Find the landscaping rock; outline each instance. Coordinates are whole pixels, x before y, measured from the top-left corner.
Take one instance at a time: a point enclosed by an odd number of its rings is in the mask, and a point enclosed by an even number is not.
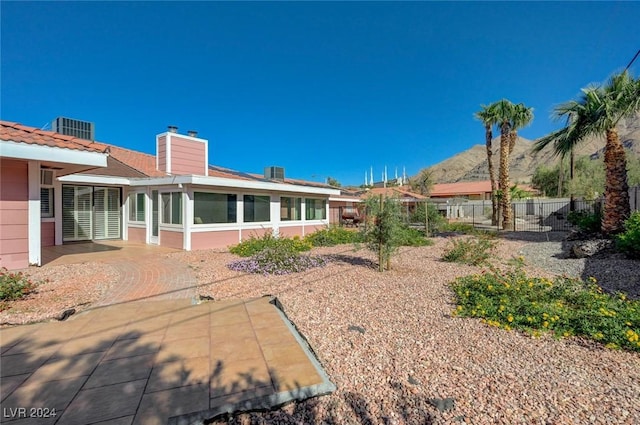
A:
[[[56,319],[60,321],[64,321],[69,317],[74,314],[75,314],[76,310],[73,308],[69,309],[68,309],[62,312]]]
[[[613,247],[613,241],[608,239],[595,239],[575,243],[572,247],[572,252],[575,258],[584,258],[591,257],[596,254],[600,253]]]
[[[365,333],[365,329],[362,327],[354,325],[350,325],[348,328],[349,331],[355,331],[361,333],[359,334],[363,334]]]
[[[442,399],[438,398],[433,398],[435,399],[429,399],[428,401],[430,404],[438,409],[438,411],[442,412],[446,411],[451,410],[455,407],[455,400],[452,398],[446,398]]]

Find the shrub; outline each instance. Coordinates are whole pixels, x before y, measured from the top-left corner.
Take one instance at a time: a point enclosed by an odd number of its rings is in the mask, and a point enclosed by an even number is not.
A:
[[[625,231],[622,233],[616,236],[616,247],[630,257],[640,259],[640,211],[636,211],[631,214],[630,218],[626,220],[624,225]]]
[[[442,231],[447,224],[446,219],[438,210],[436,206],[432,203],[428,203],[428,223],[429,233],[431,234],[435,232]],[[417,205],[414,212],[410,215],[409,221],[414,224],[424,225],[425,221],[425,212],[424,205]]]
[[[239,244],[231,247],[229,251],[234,254],[244,257],[249,257],[269,247],[283,247],[296,252],[309,251],[313,246],[307,241],[303,240],[296,236],[292,238],[282,237],[275,237],[271,232],[267,232],[261,237],[252,236]]]
[[[446,224],[440,229],[443,231],[460,233],[473,235],[477,233],[477,231],[473,225],[471,224],[459,222],[451,222]]]
[[[480,238],[464,239],[457,239],[452,241],[451,246],[445,253],[443,256],[443,260],[449,262],[454,262],[472,265],[479,265],[486,262],[489,258],[496,243],[485,236]]]
[[[519,266],[505,271],[500,271],[493,268],[488,272],[458,278],[451,285],[457,297],[457,307],[453,315],[482,318],[486,324],[506,329],[519,329],[536,336],[549,332],[557,338],[573,336],[589,338],[602,343],[611,348],[623,348],[640,352],[640,300],[628,300],[624,294],[611,295],[603,294],[592,277],[590,284],[577,279],[562,276],[551,279],[527,276]]]
[[[601,228],[601,223],[602,217],[600,212],[593,212],[586,210],[582,210],[580,211],[573,211],[568,214],[567,219],[570,223],[578,227],[581,231],[589,233],[598,233]]]
[[[252,273],[268,275],[282,275],[304,271],[316,267],[320,267],[326,265],[329,260],[325,257],[301,255],[291,246],[283,245],[277,246],[269,246],[247,259],[233,262],[227,265],[231,270]]]
[[[0,271],[0,301],[8,301],[20,299],[35,291],[36,288],[40,282],[36,283],[29,279],[28,276],[21,272],[16,273],[8,272],[6,268],[2,268]]]
[[[425,236],[423,230],[413,228],[406,226],[401,226],[398,231],[398,243],[402,246],[428,246],[433,245],[433,241]]]
[[[324,246],[333,246],[337,245],[362,242],[363,240],[362,235],[359,231],[350,230],[340,227],[332,226],[328,228],[320,230],[306,236],[305,236],[304,241],[310,243],[313,247]]]

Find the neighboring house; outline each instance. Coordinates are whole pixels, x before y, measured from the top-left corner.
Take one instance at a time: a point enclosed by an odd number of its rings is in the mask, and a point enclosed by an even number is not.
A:
[[[151,155],[108,144],[76,138],[0,120],[0,157],[2,168],[0,187],[0,266],[14,269],[33,264],[40,265],[40,248],[69,242],[108,239],[120,239],[187,250],[227,247],[253,235],[260,236],[267,232],[288,236],[303,236],[329,225],[329,198],[341,195],[339,190],[322,185],[285,178],[283,169],[268,167],[264,176],[234,171],[208,164],[208,141],[191,132],[187,135],[178,134],[176,127],[156,136],[156,155]]]
[[[485,181],[476,181],[449,183],[435,184],[430,192],[430,197],[434,199],[450,198],[474,200],[491,200],[492,191],[491,188],[491,182],[487,180]],[[533,196],[537,195],[538,191],[527,185],[518,185],[519,188]]]

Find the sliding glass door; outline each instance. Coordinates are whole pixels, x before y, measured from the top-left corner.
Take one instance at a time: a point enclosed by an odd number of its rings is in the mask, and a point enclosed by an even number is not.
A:
[[[63,201],[63,241],[67,242],[97,239],[113,239],[121,237],[121,188],[64,185],[62,189]]]

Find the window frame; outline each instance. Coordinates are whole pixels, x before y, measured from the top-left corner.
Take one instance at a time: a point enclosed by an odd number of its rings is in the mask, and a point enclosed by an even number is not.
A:
[[[128,196],[129,198],[129,208],[128,221],[132,223],[146,223],[146,204],[147,204],[145,192],[130,192]],[[141,212],[139,206],[140,204],[140,200],[142,200],[142,210]],[[142,220],[139,219],[139,214],[142,213]]]
[[[305,219],[308,221],[318,221],[327,219],[327,200],[322,198],[305,198]],[[315,207],[316,202],[322,202],[322,217],[317,218],[315,213],[320,210]],[[310,212],[313,212],[313,216],[312,218]]]
[[[173,191],[168,191],[164,192],[160,192],[160,205],[161,209],[160,214],[160,224],[166,226],[182,227],[184,220],[184,209],[183,192]],[[168,210],[166,210],[165,200],[167,195],[169,197]],[[178,219],[175,220],[174,213],[178,211]],[[165,221],[167,212],[169,218],[168,222]],[[176,199],[180,202],[175,206]]]
[[[267,223],[271,222],[271,197],[270,195],[242,194],[243,206],[243,223]],[[268,215],[266,220],[259,220],[255,219],[256,213],[256,205],[255,198],[266,198],[267,202],[267,215]],[[248,210],[248,205],[253,204],[253,209],[252,214],[247,214]],[[252,201],[248,202],[247,198],[251,197],[254,198]],[[247,219],[248,215],[252,215],[250,220]]]
[[[55,218],[55,188],[51,185],[40,185],[40,215],[41,219],[48,219]],[[48,211],[43,212],[43,191],[47,191],[48,205]]]
[[[198,190],[193,192],[193,225],[196,226],[219,225],[226,225],[238,223],[238,194],[234,193],[227,193],[207,191]],[[226,196],[227,221],[202,221],[202,214],[198,214],[196,205],[198,194]],[[199,217],[202,222],[198,223],[195,221]],[[229,200],[233,198],[233,203]],[[233,216],[233,220],[229,219]]]
[[[284,221],[288,222],[295,221],[302,221],[302,197],[284,196],[280,196],[280,221]],[[285,199],[290,200],[291,204],[290,204],[284,208],[283,200]],[[282,213],[284,209],[287,213],[287,217],[285,218]],[[297,218],[291,218],[293,212],[295,216],[297,212]]]

